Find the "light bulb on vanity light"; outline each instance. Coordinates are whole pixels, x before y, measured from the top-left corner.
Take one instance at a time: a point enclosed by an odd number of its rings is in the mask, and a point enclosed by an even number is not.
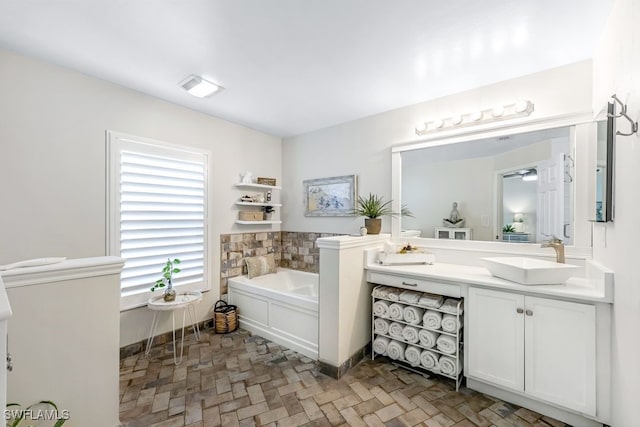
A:
[[[462,122],[462,116],[460,115],[455,115],[451,117],[452,124],[455,125],[460,125]]]
[[[444,125],[444,121],[441,119],[437,119],[432,122],[433,123],[433,127],[439,129],[443,127]]]
[[[517,113],[521,113],[526,112],[529,106],[529,102],[525,100],[517,100],[514,106],[514,111]]]
[[[502,106],[497,106],[493,108],[492,113],[491,113],[494,118],[497,118],[503,116],[504,112],[504,107]]]
[[[470,119],[473,121],[479,121],[481,118],[482,120],[483,115],[481,111],[475,111],[470,114]]]

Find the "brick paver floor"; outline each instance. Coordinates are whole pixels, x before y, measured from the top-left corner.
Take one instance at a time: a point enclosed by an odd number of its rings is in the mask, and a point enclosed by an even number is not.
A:
[[[174,366],[171,344],[155,346],[148,357],[142,353],[121,360],[120,383],[120,419],[125,427],[295,426],[426,426],[430,427],[517,426],[557,427],[565,425],[555,420],[463,387],[458,393],[452,380],[424,377],[393,366],[384,358],[364,359],[339,381],[319,373],[313,360],[257,336],[241,331],[219,336],[210,331],[203,331],[201,342],[185,337],[185,358],[180,366]]]

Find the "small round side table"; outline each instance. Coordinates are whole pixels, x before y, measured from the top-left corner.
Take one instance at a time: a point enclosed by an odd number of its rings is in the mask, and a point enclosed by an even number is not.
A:
[[[192,324],[194,335],[198,342],[200,339],[200,331],[197,322],[195,305],[202,300],[202,293],[198,291],[190,291],[190,292],[177,293],[175,301],[165,302],[162,295],[152,297],[148,300],[147,307],[154,312],[153,318],[147,343],[145,354],[148,355],[150,351],[158,324],[158,313],[162,311],[171,311],[172,317],[173,349],[175,365],[179,365],[183,360],[185,319],[188,312],[189,320]],[[176,348],[175,312],[182,308],[182,318],[180,355],[178,360]]]

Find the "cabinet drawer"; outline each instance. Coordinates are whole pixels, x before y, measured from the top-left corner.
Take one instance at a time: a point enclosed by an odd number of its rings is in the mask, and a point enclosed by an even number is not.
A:
[[[461,291],[460,286],[453,284],[448,284],[426,280],[406,277],[368,271],[367,274],[367,282],[413,290],[423,292],[427,292],[451,297],[460,298],[461,296]]]

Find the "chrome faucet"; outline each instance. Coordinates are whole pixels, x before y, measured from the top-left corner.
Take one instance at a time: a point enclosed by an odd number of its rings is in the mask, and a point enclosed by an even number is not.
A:
[[[554,249],[556,253],[556,263],[565,263],[564,244],[562,240],[554,236],[552,238],[541,245],[542,248],[550,247]]]

